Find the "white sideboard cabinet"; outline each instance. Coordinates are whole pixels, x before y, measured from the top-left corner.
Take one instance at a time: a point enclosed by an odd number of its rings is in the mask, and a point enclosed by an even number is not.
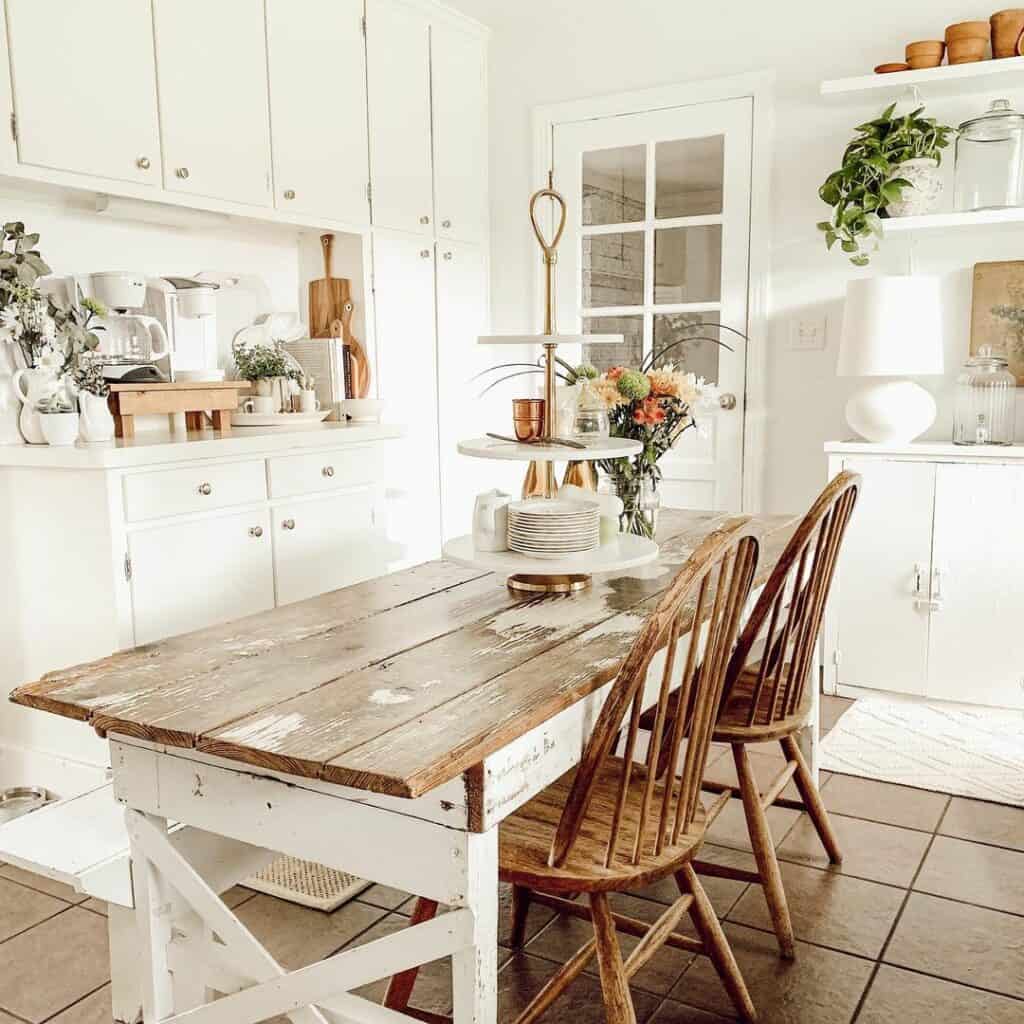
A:
[[[1024,708],[1024,551],[1020,522],[1024,519],[1024,447],[959,447],[948,444],[872,445],[864,443],[832,443],[826,446],[831,477],[845,468],[860,473],[865,481],[838,564],[836,580],[825,621],[825,691],[852,696],[863,690],[880,690],[948,701],[1016,709]]]

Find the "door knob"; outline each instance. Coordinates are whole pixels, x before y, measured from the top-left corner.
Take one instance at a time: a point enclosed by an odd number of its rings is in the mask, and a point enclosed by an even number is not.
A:
[[[420,257],[424,259],[429,259],[431,254],[429,249],[422,249],[420,252]]]
[[[188,167],[178,167],[175,172],[176,176],[180,179],[185,179],[189,178],[190,174]]]
[[[205,496],[209,496],[212,492],[212,487],[210,483],[206,482],[200,484],[198,488],[198,494]]]
[[[282,525],[283,529],[288,530],[295,530],[295,522],[293,518],[289,518],[282,521]]]
[[[452,225],[451,219],[445,219],[442,223],[442,227],[446,229],[450,229]]]
[[[294,200],[296,197],[296,193],[293,189],[289,189],[284,191],[283,195],[284,199],[289,200]]]
[[[419,221],[421,225],[428,225],[430,222],[430,217],[425,215],[420,217]]]
[[[334,476],[334,467],[330,465],[322,467],[322,475],[329,478]]]
[[[452,261],[453,255],[451,251],[447,251],[443,253],[443,259],[446,261]]]
[[[150,169],[151,165],[151,162],[149,158],[145,156],[140,156],[136,161],[136,165],[139,169],[146,170]]]
[[[725,410],[734,410],[738,402],[734,393],[724,393],[720,395],[719,400],[720,407]]]
[[[263,534],[263,530],[261,526],[257,526],[249,529],[249,533],[251,537],[257,538],[261,538]]]

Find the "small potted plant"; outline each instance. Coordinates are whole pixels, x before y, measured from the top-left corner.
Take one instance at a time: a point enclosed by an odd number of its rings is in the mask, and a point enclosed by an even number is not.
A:
[[[252,382],[257,398],[277,398],[269,403],[274,408],[264,409],[257,408],[257,411],[279,412],[285,405],[285,393],[281,379],[288,376],[290,368],[288,359],[280,342],[265,343],[261,342],[244,344],[236,342],[233,346],[233,356],[239,378]]]
[[[114,420],[109,408],[108,399],[110,391],[109,384],[103,376],[101,364],[94,360],[80,360],[72,376],[73,384],[76,389],[80,416],[80,436],[84,443],[98,443],[112,440],[115,432]]]
[[[36,406],[41,430],[47,444],[54,446],[69,446],[75,444],[79,433],[79,415],[66,395],[61,390],[39,400]]]
[[[895,115],[895,104],[891,104],[878,118],[858,126],[856,135],[846,148],[841,167],[829,175],[819,190],[819,197],[834,210],[831,219],[817,223],[830,251],[837,242],[855,265],[866,266],[881,234],[881,218],[918,215],[934,211],[943,190],[939,171],[942,151],[950,142],[955,130],[923,115],[924,108],[920,107],[905,115]]]

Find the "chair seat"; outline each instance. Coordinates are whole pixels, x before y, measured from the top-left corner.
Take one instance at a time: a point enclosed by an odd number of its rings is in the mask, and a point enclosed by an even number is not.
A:
[[[759,698],[755,723],[749,726],[750,710],[757,682],[758,668],[756,664],[742,671],[732,687],[729,697],[719,713],[713,736],[714,742],[763,742],[777,740],[797,732],[805,726],[811,714],[811,700],[809,687],[805,687],[805,691],[798,706],[793,713],[770,722],[773,696],[771,678],[767,679]],[[788,669],[788,665],[783,668],[784,674]]]
[[[622,758],[607,758],[597,779],[595,791],[579,835],[565,864],[555,868],[548,864],[551,845],[577,771],[573,768],[502,822],[499,831],[499,871],[501,880],[549,892],[616,891],[643,886],[675,872],[695,855],[703,841],[707,814],[699,802],[692,826],[676,845],[665,845],[660,854],[653,854],[665,783],[656,781],[649,820],[645,824],[642,852],[637,864],[630,863],[646,773],[643,765],[635,765],[630,784],[630,794],[623,815],[615,861],[611,867],[604,866],[614,807],[621,783]],[[678,778],[671,780],[678,793]]]

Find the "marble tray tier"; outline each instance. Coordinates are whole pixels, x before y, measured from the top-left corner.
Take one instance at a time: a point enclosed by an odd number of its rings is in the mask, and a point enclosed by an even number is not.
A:
[[[608,438],[586,443],[586,449],[576,449],[561,445],[522,444],[485,437],[478,437],[458,442],[457,449],[460,454],[478,458],[520,461],[593,461],[633,456],[642,452],[641,442],[623,438]]]
[[[654,541],[629,534],[619,534],[614,540],[590,552],[573,554],[557,558],[532,558],[511,551],[495,552],[482,552],[475,549],[472,536],[468,535],[453,539],[446,543],[443,550],[444,557],[461,565],[512,575],[592,574],[637,567],[656,560],[660,549]]]

